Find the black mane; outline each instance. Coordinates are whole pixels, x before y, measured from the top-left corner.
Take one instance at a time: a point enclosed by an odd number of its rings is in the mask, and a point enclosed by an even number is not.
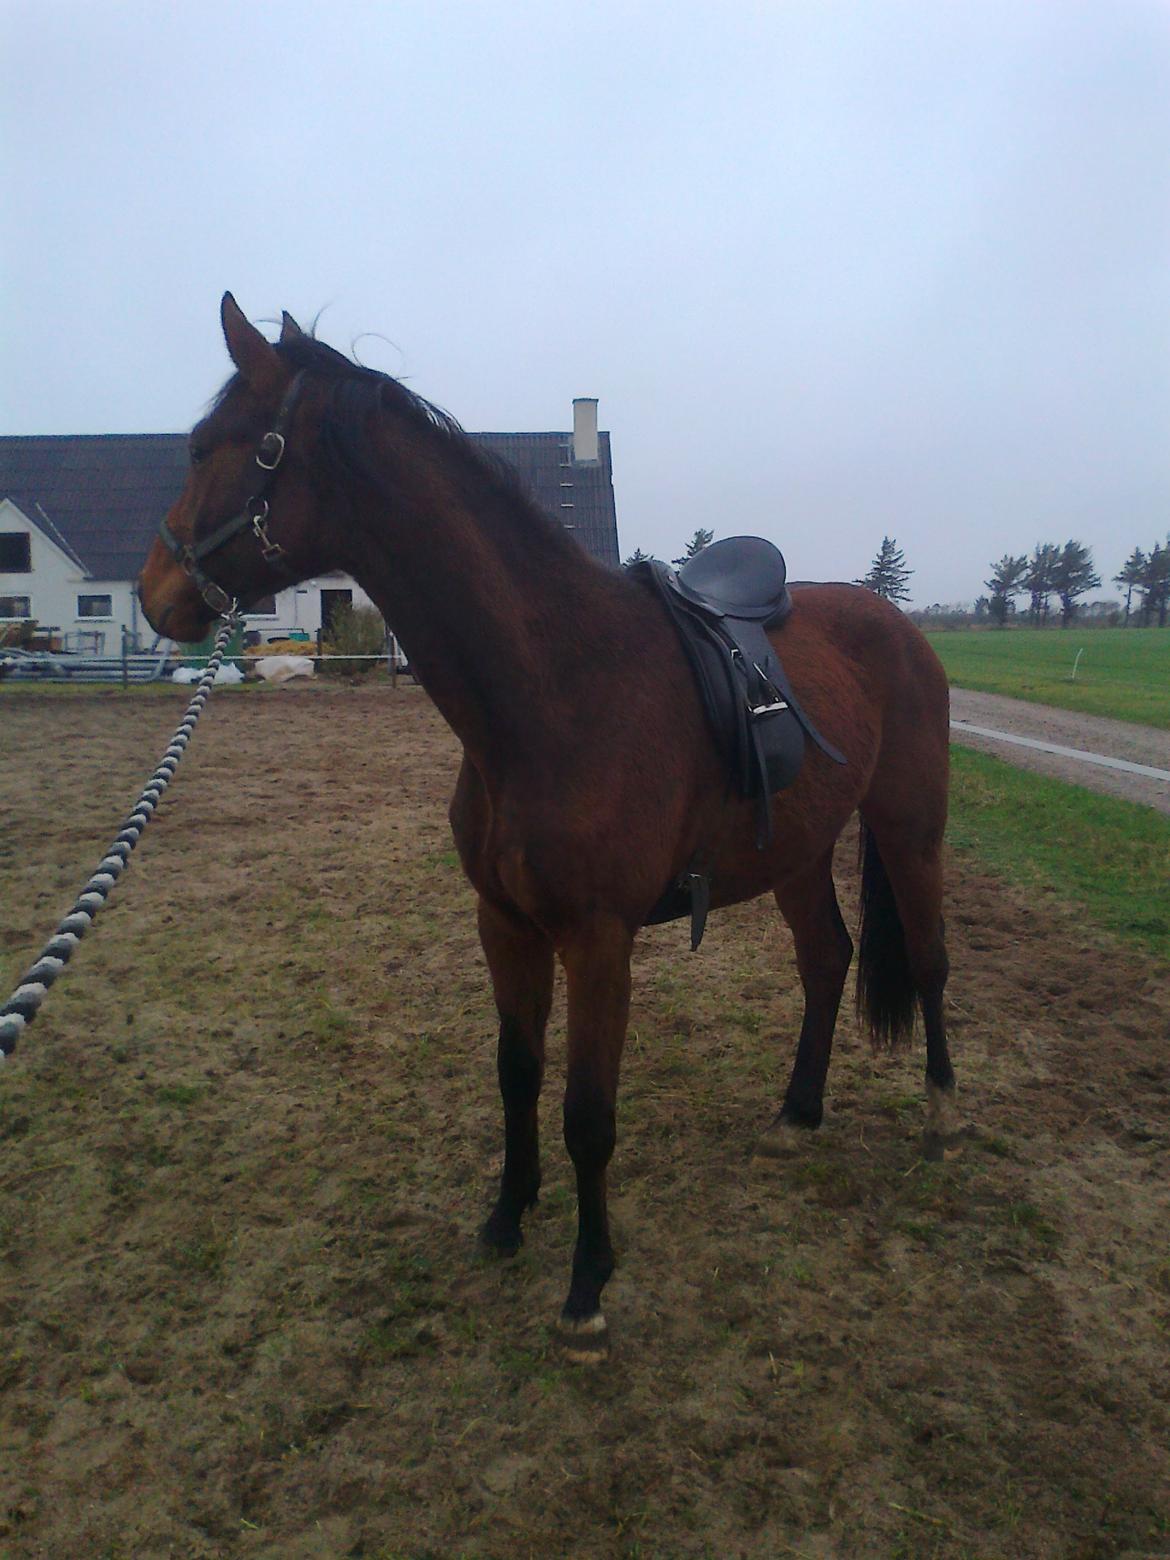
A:
[[[494,452],[476,446],[454,416],[431,403],[388,374],[362,366],[309,334],[301,333],[275,345],[275,350],[293,371],[305,371],[332,384],[321,432],[323,446],[339,475],[356,479],[380,491],[388,491],[388,475],[375,458],[370,429],[370,414],[386,410],[423,437],[438,443],[445,456],[480,488],[498,498],[517,519],[536,520],[546,533],[569,546],[574,545],[561,526],[552,521],[531,495],[515,467]]]
[[[393,475],[374,440],[376,414],[389,413],[438,450],[480,500],[488,499],[493,516],[492,530],[501,541],[506,535],[519,554],[529,554],[538,537],[555,554],[577,565],[589,557],[538,503],[518,471],[502,455],[477,445],[452,415],[431,403],[388,374],[360,365],[309,333],[299,331],[287,339],[273,344],[273,349],[293,372],[303,371],[330,385],[319,433],[323,456],[340,482],[356,483],[394,498]],[[208,407],[208,418],[221,408],[242,379],[238,372],[231,376]],[[553,556],[544,550],[546,565]]]

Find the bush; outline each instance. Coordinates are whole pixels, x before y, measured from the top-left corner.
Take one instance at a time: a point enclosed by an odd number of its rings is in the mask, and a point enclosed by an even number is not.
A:
[[[326,655],[349,656],[378,656],[384,654],[387,635],[384,621],[376,608],[361,606],[342,606],[334,613],[328,636],[323,640],[323,650]],[[354,676],[368,673],[377,663],[372,660],[324,660],[320,669],[323,674],[337,676]]]

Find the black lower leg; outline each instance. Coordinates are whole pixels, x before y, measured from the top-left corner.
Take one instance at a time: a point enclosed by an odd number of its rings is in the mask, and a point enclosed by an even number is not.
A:
[[[780,1108],[780,1121],[786,1126],[801,1126],[811,1132],[820,1125],[825,1116],[825,1098],[824,1079],[818,1084],[804,1075],[798,1082],[795,1074],[785,1091],[785,1101]]]
[[[949,971],[949,962],[945,948],[945,932],[941,916],[937,924],[937,941],[931,949],[931,956],[924,969],[915,971],[926,1038],[926,1082],[944,1091],[955,1087],[955,1077],[949,1056],[944,1015],[944,994]]]
[[[616,1141],[615,1113],[612,1105],[600,1098],[586,1099],[568,1097],[565,1106],[565,1140],[576,1170],[578,1195],[578,1237],[574,1253],[570,1289],[562,1314],[567,1321],[580,1322],[599,1312],[601,1291],[614,1270],[615,1262],[609,1232],[606,1198],[606,1168]]]
[[[805,1007],[795,1060],[778,1123],[812,1130],[819,1126],[823,1118],[823,1099],[837,1015],[853,949],[852,941],[841,917],[830,875],[826,876],[811,904],[796,899],[794,894],[777,893],[778,904],[793,930],[805,999]]]
[[[526,1209],[536,1202],[541,1181],[537,1116],[537,1106],[543,1074],[542,1061],[511,1020],[501,1023],[497,1057],[499,1082],[504,1107],[505,1127],[505,1157],[498,1200],[482,1231],[484,1242],[501,1253],[514,1254],[522,1242],[521,1219]]]

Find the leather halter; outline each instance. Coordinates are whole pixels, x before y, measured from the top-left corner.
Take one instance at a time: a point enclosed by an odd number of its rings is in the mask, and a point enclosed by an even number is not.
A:
[[[212,579],[202,567],[202,561],[221,549],[243,530],[250,529],[259,544],[264,562],[275,572],[283,573],[284,549],[267,535],[267,522],[270,511],[269,496],[286,449],[286,434],[302,390],[306,372],[302,370],[295,375],[285,394],[272,429],[264,435],[255,456],[256,464],[263,474],[255,490],[241,511],[200,541],[184,544],[174,535],[165,518],[160,522],[159,536],[176,561],[197,587],[204,602],[219,616],[235,610],[238,604],[235,597]]]

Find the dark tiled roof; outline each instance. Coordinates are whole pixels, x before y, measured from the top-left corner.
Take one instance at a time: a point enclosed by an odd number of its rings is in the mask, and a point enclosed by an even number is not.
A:
[[[0,438],[0,499],[9,498],[57,543],[62,536],[95,580],[134,579],[162,517],[182,489],[187,467],[187,441],[184,435],[91,435],[87,436],[13,436]]]
[[[180,434],[148,435],[60,435],[0,436],[0,499],[9,498],[57,543],[62,537],[95,580],[133,579],[156,533],[159,522],[180,493],[187,469],[187,436]],[[555,433],[477,433],[469,436],[515,466],[540,505],[555,521],[573,526],[575,536],[592,555],[616,568],[619,558],[609,434],[602,432],[597,463],[571,463],[571,435]]]
[[[572,528],[577,539],[591,555],[615,567],[620,563],[612,478],[610,436],[606,431],[598,433],[599,458],[596,462],[574,463],[571,458],[572,440],[568,433],[490,433],[470,436],[507,460],[520,474],[531,493],[549,516]]]

